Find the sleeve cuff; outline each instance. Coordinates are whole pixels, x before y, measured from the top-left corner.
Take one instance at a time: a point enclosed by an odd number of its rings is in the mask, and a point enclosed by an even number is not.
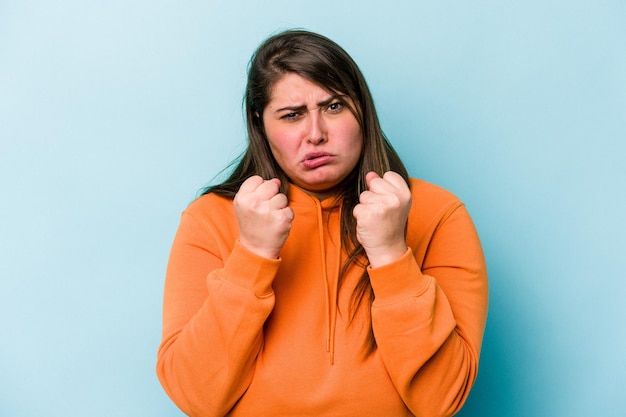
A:
[[[266,297],[273,293],[272,283],[276,275],[281,262],[281,259],[270,259],[262,257],[248,250],[237,241],[234,246],[232,251],[225,264],[219,279],[229,282],[240,287],[248,289],[254,292],[257,297]]]
[[[376,268],[368,267],[368,272],[375,297],[374,303],[378,306],[397,302],[410,297],[415,297],[420,295],[428,288],[431,278],[422,273],[416,261],[410,248],[395,262]]]

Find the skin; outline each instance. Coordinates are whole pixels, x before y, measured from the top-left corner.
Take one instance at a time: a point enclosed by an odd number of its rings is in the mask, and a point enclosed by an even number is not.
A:
[[[388,264],[400,258],[407,250],[405,235],[405,229],[411,204],[411,193],[409,187],[400,175],[389,170],[381,177],[372,171],[366,175],[367,190],[361,193],[359,203],[353,208],[353,214],[357,221],[356,233],[358,241],[363,247],[370,262],[370,267],[375,268]]]
[[[273,156],[295,186],[322,200],[333,195],[337,187],[352,171],[359,161],[363,144],[363,137],[357,120],[347,106],[353,104],[344,97],[336,97],[321,87],[295,74],[287,74],[273,86],[271,99],[262,115],[265,131]],[[400,258],[407,250],[404,233],[411,202],[410,190],[402,177],[395,172],[387,172],[381,177],[371,171],[365,178],[369,189],[361,194],[359,203],[354,209],[353,214],[357,221],[357,238],[363,246],[372,267],[382,266]],[[234,200],[234,206],[240,229],[240,243],[249,250],[261,256],[276,259],[289,234],[294,215],[286,196],[279,192],[280,179],[263,180],[260,176],[253,176],[243,183]]]
[[[244,181],[234,199],[234,209],[239,224],[240,232],[239,241],[244,247],[260,256],[273,259],[278,258],[279,253],[288,236],[294,216],[293,210],[288,205],[288,200],[286,196],[279,192],[280,179],[263,180],[260,176],[253,176]]]
[[[309,193],[323,199],[333,194],[335,188],[353,169],[359,161],[363,144],[363,138],[359,123],[346,105],[341,97],[336,97],[326,90],[296,74],[287,74],[274,85],[269,103],[263,112],[263,122],[269,145],[275,159],[290,179],[290,182]]]

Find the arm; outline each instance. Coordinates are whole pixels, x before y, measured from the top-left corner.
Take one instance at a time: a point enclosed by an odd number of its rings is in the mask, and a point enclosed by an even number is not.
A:
[[[399,259],[389,264],[368,270],[375,295],[372,311],[372,323],[379,352],[393,382],[408,408],[417,416],[451,416],[461,408],[477,375],[478,361],[487,312],[487,276],[481,245],[469,215],[461,203],[455,203],[433,231],[424,253],[419,254],[409,250]]]
[[[174,402],[189,416],[209,416],[226,414],[245,391],[251,380],[257,355],[263,343],[263,324],[275,305],[271,284],[281,261],[266,259],[254,254],[235,242],[230,249],[228,242],[219,241],[189,213],[184,213],[174,241],[167,269],[163,310],[163,338],[158,352],[157,374],[165,390]]]
[[[193,206],[184,214],[172,248],[167,270],[163,314],[163,338],[158,354],[157,374],[166,392],[181,409],[191,416],[210,416],[226,414],[245,392],[252,379],[257,356],[263,344],[263,326],[274,305],[274,295],[271,285],[277,272],[280,262],[277,258],[290,230],[293,212],[288,206],[287,197],[279,192],[280,181],[276,179],[266,181],[256,175],[243,182],[231,205],[222,201],[206,207]],[[198,211],[198,218],[191,215],[193,210]],[[212,214],[208,220],[205,213]]]

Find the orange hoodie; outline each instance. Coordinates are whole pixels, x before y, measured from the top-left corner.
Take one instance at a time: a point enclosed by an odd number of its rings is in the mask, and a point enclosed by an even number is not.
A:
[[[379,268],[367,268],[376,299],[371,306],[371,320],[378,349],[366,359],[363,348],[369,326],[370,306],[362,305],[353,321],[349,322],[351,293],[363,269],[351,267],[339,292],[336,281],[347,254],[340,247],[339,210],[329,199],[322,202],[291,186],[289,203],[295,214],[292,229],[278,260],[265,259],[250,252],[238,243],[238,226],[231,200],[209,194],[194,201],[182,215],[169,260],[165,286],[163,314],[163,338],[158,352],[157,373],[166,393],[189,416],[421,416],[452,416],[463,404],[477,375],[479,353],[487,314],[487,278],[483,254],[476,231],[463,204],[449,192],[423,181],[411,180],[413,201],[407,227],[407,253],[396,262]]]

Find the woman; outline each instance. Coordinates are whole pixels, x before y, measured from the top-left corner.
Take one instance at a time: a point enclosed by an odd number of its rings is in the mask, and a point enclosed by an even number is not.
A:
[[[483,255],[476,231],[462,203],[447,191],[410,177],[381,130],[370,93],[360,70],[343,49],[325,37],[307,31],[285,31],[264,41],[251,59],[245,101],[249,146],[225,183],[211,187],[184,211],[168,264],[164,299],[163,338],[158,354],[157,373],[167,394],[189,416],[450,416],[461,408],[475,379],[487,310],[487,279]]]

